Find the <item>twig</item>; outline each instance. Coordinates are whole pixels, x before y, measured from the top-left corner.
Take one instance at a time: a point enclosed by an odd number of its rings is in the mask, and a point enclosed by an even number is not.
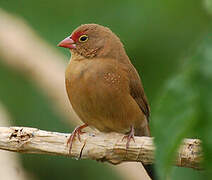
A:
[[[131,140],[129,148],[126,152],[126,142],[122,140],[123,134],[111,133],[104,134],[102,133],[95,134],[89,133],[84,133],[81,137],[81,142],[75,139],[73,146],[71,154],[69,154],[69,149],[66,143],[68,138],[71,135],[69,134],[45,131],[34,128],[22,127],[0,127],[0,149],[11,151],[26,153],[44,154],[57,155],[69,156],[75,158],[79,158],[80,155],[82,159],[91,159],[99,161],[105,161],[109,162],[113,164],[118,164],[122,162],[130,161],[134,161],[141,162],[144,164],[152,164],[154,160],[154,153],[155,149],[153,143],[152,138],[148,137],[135,137],[135,143]],[[178,154],[175,164],[177,166],[187,167],[196,169],[200,169],[200,162],[202,158],[201,146],[201,141],[197,139],[184,139]]]

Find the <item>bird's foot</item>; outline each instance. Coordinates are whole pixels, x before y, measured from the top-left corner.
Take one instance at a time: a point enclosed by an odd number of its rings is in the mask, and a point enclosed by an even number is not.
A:
[[[130,141],[131,141],[131,138],[135,143],[134,134],[134,128],[132,125],[129,133],[129,134],[124,136],[122,139],[122,141],[125,139],[127,139],[126,148],[126,150],[128,150]]]
[[[79,141],[81,142],[81,140],[80,135],[84,133],[84,132],[81,131],[81,130],[89,125],[85,124],[84,125],[76,127],[70,136],[67,142],[67,146],[68,145],[70,144],[69,149],[69,155],[71,153],[73,142],[76,136],[77,136]]]

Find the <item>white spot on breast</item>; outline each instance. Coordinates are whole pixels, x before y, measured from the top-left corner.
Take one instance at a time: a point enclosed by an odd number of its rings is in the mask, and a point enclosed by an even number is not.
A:
[[[105,73],[104,76],[105,82],[107,82],[107,84],[111,85],[117,89],[118,89],[118,85],[120,82],[120,80],[121,76],[114,73],[108,72],[109,73]]]

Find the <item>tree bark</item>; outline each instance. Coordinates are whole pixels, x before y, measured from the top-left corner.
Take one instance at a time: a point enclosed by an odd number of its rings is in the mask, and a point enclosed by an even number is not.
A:
[[[44,154],[57,155],[69,156],[78,159],[90,159],[98,161],[107,162],[114,164],[119,164],[122,162],[141,162],[144,164],[152,164],[154,161],[154,154],[155,148],[153,144],[153,138],[149,137],[135,137],[135,142],[131,141],[128,149],[126,151],[126,140],[122,141],[123,135],[115,133],[85,133],[81,135],[81,142],[77,139],[74,141],[71,153],[69,153],[69,148],[67,145],[67,140],[71,134],[45,131],[34,128],[22,127],[0,127],[0,149],[17,152],[26,153]],[[201,141],[197,139],[184,139],[180,147],[178,152],[177,157],[174,163],[177,166],[187,167],[196,169],[200,169],[200,162],[202,158],[201,145]]]

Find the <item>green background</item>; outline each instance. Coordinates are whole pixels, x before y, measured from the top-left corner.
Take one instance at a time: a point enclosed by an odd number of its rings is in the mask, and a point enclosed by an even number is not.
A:
[[[107,26],[120,37],[131,60],[140,74],[148,98],[151,105],[152,112],[151,125],[152,133],[156,138],[158,149],[156,156],[158,174],[163,180],[167,175],[175,179],[209,179],[211,152],[211,143],[212,133],[206,133],[210,130],[212,118],[209,100],[210,96],[212,63],[211,62],[212,54],[206,55],[202,48],[211,48],[212,44],[211,37],[211,1],[181,0],[161,0],[157,1],[149,0],[115,0],[101,1],[97,0],[89,1],[82,0],[72,1],[38,0],[34,1],[26,0],[0,0],[0,7],[8,12],[21,17],[45,40],[54,47],[78,26],[85,23],[96,23]],[[69,128],[63,123],[62,116],[54,111],[50,100],[26,77],[10,69],[0,61],[0,101],[6,106],[12,117],[14,125],[35,127],[47,130],[65,132],[71,132]],[[21,155],[23,166],[39,179],[115,179],[122,179],[104,164],[88,160],[78,161],[69,158],[38,155]],[[205,143],[206,158],[204,165],[208,171],[202,172],[184,168],[171,168],[170,164],[177,146],[183,137],[201,137]],[[66,50],[57,48],[60,52],[66,54],[68,63],[71,54]],[[209,121],[199,121],[203,118]],[[16,43],[21,46],[21,41]]]

